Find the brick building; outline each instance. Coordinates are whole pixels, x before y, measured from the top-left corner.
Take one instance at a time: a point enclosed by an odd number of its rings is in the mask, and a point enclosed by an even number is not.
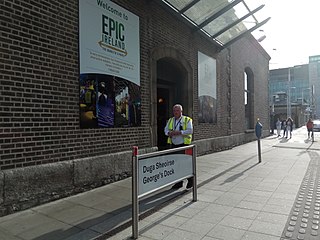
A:
[[[184,113],[194,119],[194,142],[197,146],[199,155],[232,147],[255,139],[254,130],[255,120],[258,116],[263,126],[269,126],[268,88],[268,65],[270,57],[255,39],[248,34],[226,48],[222,48],[198,32],[156,1],[143,0],[139,1],[115,0],[112,4],[126,12],[138,17],[139,44],[138,53],[139,61],[138,68],[139,76],[137,88],[122,87],[123,80],[114,76],[112,81],[114,88],[114,114],[120,114],[109,122],[107,127],[96,127],[100,124],[81,126],[82,109],[79,105],[79,89],[84,88],[79,80],[83,58],[79,42],[86,37],[86,32],[83,28],[79,8],[79,1],[42,1],[20,0],[0,2],[0,71],[0,206],[2,215],[60,198],[131,176],[131,146],[138,146],[141,152],[152,151],[164,147],[163,121],[171,115],[171,108],[174,103],[181,103],[184,107]],[[208,119],[199,114],[203,105],[199,100],[200,73],[199,56],[215,63],[216,78],[214,112]],[[135,116],[125,115],[132,110],[125,106],[123,113],[119,106],[125,102],[125,89],[132,93],[136,88],[140,93],[139,102],[135,106]],[[95,86],[104,86],[109,81],[88,75],[86,79],[92,78]],[[130,120],[135,117],[135,124],[130,124]],[[124,118],[125,124],[120,123],[120,118]],[[91,3],[105,2],[98,0]],[[265,135],[269,132],[265,127]]]

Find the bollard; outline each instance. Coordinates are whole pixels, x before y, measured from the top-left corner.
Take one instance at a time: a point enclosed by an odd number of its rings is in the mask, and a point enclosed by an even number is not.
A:
[[[257,118],[257,122],[255,127],[255,131],[258,143],[258,155],[259,163],[261,163],[261,145],[260,141],[262,130],[262,124],[259,122],[259,118]]]
[[[261,146],[260,139],[256,140],[258,141],[258,158],[260,164],[261,162]]]
[[[312,127],[312,144],[314,141],[314,131]]]

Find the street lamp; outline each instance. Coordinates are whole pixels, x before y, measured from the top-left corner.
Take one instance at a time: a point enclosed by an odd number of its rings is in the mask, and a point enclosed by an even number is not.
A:
[[[304,102],[304,94],[303,94],[305,90],[309,90],[309,91],[312,89],[310,88],[305,88],[303,89],[302,90],[302,95],[301,93],[302,97],[302,106]],[[309,98],[309,99],[307,103],[311,102],[310,101],[310,96],[309,97],[310,94],[311,93],[308,94]]]
[[[277,95],[275,95],[273,94],[272,96],[270,113],[271,117],[270,128],[271,126],[271,134],[274,134],[274,130],[275,122],[274,124],[275,108],[275,99]]]
[[[291,89],[295,89],[297,87],[290,87],[288,88],[288,92],[287,107],[287,118],[288,118],[290,117],[291,119]]]
[[[314,120],[315,116],[315,87],[316,86],[312,85],[311,90],[311,104],[310,108],[312,112],[312,116],[311,116]]]
[[[304,88],[303,90],[302,88],[301,97],[302,95],[301,108],[301,114],[303,114],[302,117],[303,117],[303,121],[305,122],[307,121],[306,117],[306,115],[308,119],[309,116],[308,116],[310,113],[310,92],[311,88]],[[307,104],[309,105],[308,108],[304,109],[303,104],[304,106],[304,94],[303,94],[305,90],[308,90],[309,91],[308,95],[308,99]]]
[[[288,92],[287,97],[287,120],[290,116],[291,119],[291,89],[295,89],[297,87],[291,87],[291,71],[290,73],[291,68],[289,66],[288,71],[288,87],[287,94]]]

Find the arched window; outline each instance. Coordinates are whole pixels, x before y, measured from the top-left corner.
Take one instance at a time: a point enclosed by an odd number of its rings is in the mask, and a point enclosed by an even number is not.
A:
[[[250,129],[254,128],[254,124],[253,107],[253,95],[254,97],[253,90],[253,74],[251,70],[252,69],[246,68],[244,74],[244,95],[245,115],[245,127],[246,129]]]

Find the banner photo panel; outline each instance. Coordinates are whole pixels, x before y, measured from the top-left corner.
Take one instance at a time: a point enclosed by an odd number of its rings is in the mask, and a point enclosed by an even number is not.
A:
[[[81,128],[99,128],[122,127],[132,127],[141,125],[141,107],[140,88],[135,84],[127,80],[113,76],[101,74],[80,74],[80,124]]]
[[[216,60],[198,51],[198,87],[199,91],[198,96],[199,106],[198,117],[199,123],[217,123],[217,103],[216,80],[217,82],[216,75]]]

